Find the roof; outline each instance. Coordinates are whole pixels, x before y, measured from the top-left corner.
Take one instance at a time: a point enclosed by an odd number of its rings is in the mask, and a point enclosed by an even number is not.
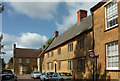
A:
[[[31,49],[19,48],[15,48],[14,51],[14,57],[17,58],[37,58],[41,52],[41,50],[39,49]]]
[[[63,43],[68,41],[73,38],[86,31],[92,28],[92,16],[91,15],[87,17],[82,19],[80,23],[77,23],[75,24],[70,28],[62,34],[53,40],[52,42],[46,50],[46,52],[58,46],[59,45],[63,44]]]
[[[107,2],[110,0],[103,0],[101,1],[91,8],[91,9],[89,10],[93,12],[99,8]]]

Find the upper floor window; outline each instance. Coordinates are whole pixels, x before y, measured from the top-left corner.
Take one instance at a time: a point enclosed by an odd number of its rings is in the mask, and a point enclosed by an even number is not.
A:
[[[19,63],[22,63],[22,59],[20,57],[19,59]]]
[[[80,49],[85,48],[85,38],[82,39],[77,41],[77,49]]]
[[[51,57],[53,57],[53,53],[54,54],[52,50],[51,55]]]
[[[28,57],[26,60],[26,63],[30,63],[28,62],[30,61]]]
[[[68,45],[68,51],[73,51],[73,43],[72,43]]]
[[[113,2],[109,3],[106,7],[106,29],[109,29],[114,27],[118,25],[118,13],[117,6],[117,2]]]
[[[58,49],[58,54],[61,54],[61,48]]]
[[[119,51],[118,47],[119,49],[118,45],[118,41],[117,41],[110,43],[106,44],[106,69],[109,70],[118,70],[119,68]]]

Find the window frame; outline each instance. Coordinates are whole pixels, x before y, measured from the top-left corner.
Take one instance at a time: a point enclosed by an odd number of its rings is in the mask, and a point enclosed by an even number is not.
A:
[[[85,47],[85,38],[83,38],[77,41],[77,49],[84,49]]]
[[[28,58],[26,58],[26,63],[30,63],[30,59]]]
[[[107,43],[105,44],[106,50],[106,70],[119,70],[120,68],[119,67],[119,57],[120,59],[119,55],[119,43],[118,41],[114,41],[113,42]],[[115,48],[114,51],[113,51],[113,49],[112,52],[114,52],[115,52],[115,51],[115,49],[117,53],[118,53],[118,54],[114,55],[111,53],[109,53],[113,55],[109,55],[108,52],[110,52],[109,49],[108,51],[108,45],[112,46],[109,44],[115,43],[113,44],[115,45],[116,42],[117,42],[117,49],[118,49],[117,51]],[[109,60],[110,58],[108,57],[111,57],[112,60],[114,56],[115,57],[118,56],[117,59],[118,57],[118,62],[116,62],[114,63],[118,63],[117,67],[112,67],[114,66],[108,67],[109,65],[108,66]],[[114,61],[111,61],[111,66],[114,62]],[[110,50],[112,48],[110,47],[109,47]],[[116,47],[114,46],[112,47]],[[108,59],[108,58],[109,58],[109,59]]]
[[[21,58],[18,59],[20,64],[21,62],[22,64],[22,59]]]
[[[61,48],[58,48],[58,53],[60,56],[61,52]]]
[[[108,30],[117,26],[118,26],[118,23],[114,25],[113,26],[109,26],[108,28],[108,21],[109,21],[113,20],[117,18],[118,18],[118,11],[117,9],[117,16],[114,17],[110,19],[107,19],[107,6],[111,4],[113,2],[111,2],[106,5],[105,6],[105,30]],[[117,23],[118,21],[118,19],[117,19]],[[118,5],[117,8],[118,9]]]

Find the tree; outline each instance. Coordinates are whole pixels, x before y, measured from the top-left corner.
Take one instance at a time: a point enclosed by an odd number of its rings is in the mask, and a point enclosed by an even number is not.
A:
[[[8,63],[8,68],[6,69],[13,69],[13,57],[11,58],[10,59]]]
[[[5,69],[5,66],[6,64],[3,58],[2,61],[2,69]]]
[[[44,47],[47,47],[49,43],[50,44],[52,42],[53,38],[49,38],[46,42],[46,46]]]

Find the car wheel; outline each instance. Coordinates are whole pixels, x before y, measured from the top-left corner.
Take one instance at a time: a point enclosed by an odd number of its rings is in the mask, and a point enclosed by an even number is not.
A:
[[[44,80],[45,81],[46,81],[45,77]]]

